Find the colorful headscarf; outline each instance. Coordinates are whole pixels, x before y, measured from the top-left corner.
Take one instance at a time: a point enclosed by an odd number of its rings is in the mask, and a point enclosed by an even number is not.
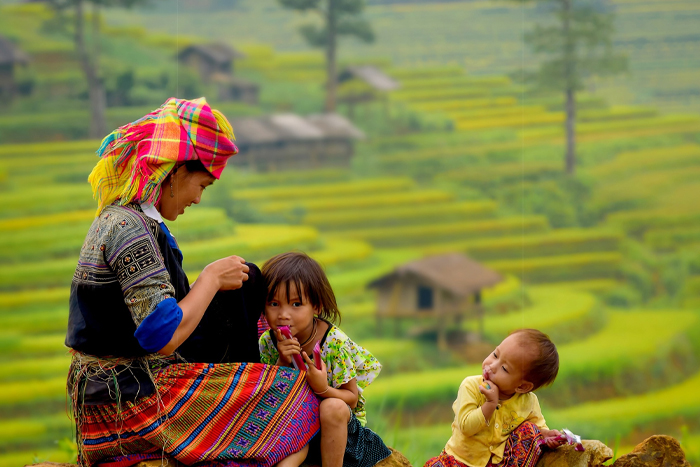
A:
[[[198,159],[215,178],[219,179],[228,159],[238,152],[233,131],[230,124],[220,112],[211,109],[204,98],[189,100],[170,98],[158,109],[133,122],[119,128],[104,138],[96,154],[101,158],[87,179],[92,185],[93,195],[98,201],[97,216],[106,205],[116,203],[122,205],[135,201],[157,204],[160,197],[160,185],[176,164]]]

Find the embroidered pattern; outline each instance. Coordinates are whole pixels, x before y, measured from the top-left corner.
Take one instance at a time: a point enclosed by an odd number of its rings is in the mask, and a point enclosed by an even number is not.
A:
[[[95,218],[84,243],[91,248],[83,248],[73,278],[74,284],[83,283],[97,285],[119,284],[124,294],[124,299],[137,326],[155,309],[156,305],[166,298],[173,296],[175,291],[155,240],[155,236],[158,228],[157,222],[141,214],[139,205],[129,205],[124,207],[111,205],[105,208],[100,216]]]

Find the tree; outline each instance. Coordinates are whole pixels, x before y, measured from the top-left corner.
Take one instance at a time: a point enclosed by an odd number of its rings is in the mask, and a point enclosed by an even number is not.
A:
[[[336,68],[337,54],[337,41],[339,36],[354,36],[367,43],[374,41],[374,34],[369,23],[360,16],[365,4],[365,0],[278,0],[282,6],[301,11],[313,11],[319,14],[323,22],[322,26],[308,24],[301,27],[300,32],[310,46],[325,49],[327,82],[326,83],[326,93],[325,110],[329,112],[335,111],[336,105],[337,72]]]
[[[99,46],[100,24],[100,15],[99,11],[101,6],[115,6],[128,8],[148,0],[48,0],[50,4],[56,12],[58,23],[64,24],[63,12],[72,8],[74,20],[73,37],[76,51],[80,65],[87,82],[91,116],[89,130],[89,138],[102,138],[107,134],[106,111],[106,93],[103,79],[100,73],[99,60],[100,50]],[[92,51],[88,50],[85,38],[85,19],[84,10],[86,2],[92,4],[92,16],[91,27]]]
[[[552,25],[536,25],[534,29],[525,35],[525,41],[535,52],[546,56],[537,71],[526,76],[526,80],[532,83],[538,88],[555,89],[564,93],[566,120],[566,151],[565,166],[567,174],[574,174],[576,166],[576,93],[583,89],[586,78],[594,75],[601,76],[610,76],[627,70],[627,61],[625,56],[612,52],[612,37],[614,32],[613,15],[604,11],[601,4],[588,0],[512,0],[522,2],[536,2],[547,6],[558,21]]]

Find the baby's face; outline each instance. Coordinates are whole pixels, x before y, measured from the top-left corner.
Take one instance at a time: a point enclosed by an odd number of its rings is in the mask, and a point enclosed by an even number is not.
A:
[[[482,369],[484,373],[498,388],[502,398],[507,398],[517,392],[523,393],[531,390],[528,384],[524,379],[526,369],[531,363],[535,351],[527,345],[523,345],[521,336],[516,334],[507,337],[501,343],[482,363]]]

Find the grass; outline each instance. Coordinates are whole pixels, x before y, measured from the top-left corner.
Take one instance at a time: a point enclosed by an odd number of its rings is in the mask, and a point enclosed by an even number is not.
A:
[[[39,417],[29,420],[25,418],[15,419],[5,419],[0,427],[0,448],[17,443],[49,437],[48,441],[54,441],[53,437],[58,433],[63,432],[64,436],[70,436],[73,427],[73,423],[66,412],[45,416]]]
[[[0,384],[0,406],[14,406],[18,404],[24,404],[35,403],[43,401],[56,401],[65,400],[66,396],[66,374],[60,377],[38,380],[27,380],[19,382],[7,382]]]
[[[357,225],[370,226],[380,226],[401,225],[425,223],[429,219],[434,219],[442,221],[451,220],[477,219],[492,216],[497,207],[497,203],[490,201],[466,201],[464,202],[450,202],[425,205],[392,207],[358,210],[351,209],[333,212],[309,213],[302,218],[302,222],[326,230],[342,232],[347,229]]]
[[[616,251],[623,237],[622,233],[611,230],[583,229],[559,229],[543,233],[526,235],[456,241],[425,249],[426,253],[436,253],[452,251],[462,251],[479,260],[484,261],[505,259],[553,256],[587,252]]]
[[[4,362],[0,364],[0,382],[10,382],[18,380],[47,379],[54,379],[58,377],[67,375],[70,362],[70,356],[66,355],[27,359],[21,359],[8,362]]]
[[[388,179],[376,178],[323,184],[278,186],[255,189],[234,189],[233,196],[237,199],[241,199],[249,201],[266,201],[326,197],[331,196],[335,197],[367,194],[368,193],[389,193],[413,188],[415,183],[412,179],[404,177]]]
[[[594,327],[584,325],[598,308],[598,303],[595,297],[588,293],[542,287],[528,287],[527,292],[534,305],[508,314],[487,316],[484,320],[484,333],[492,343],[499,343],[510,331],[524,327],[536,328],[550,335],[555,342],[562,343],[582,338],[588,332],[596,331]]]
[[[693,311],[630,311],[626,312],[610,312],[607,324],[599,331],[589,337],[559,346],[560,370],[557,381],[551,390],[562,390],[572,383],[583,384],[589,388],[631,368],[639,371],[665,348],[669,347],[686,330],[697,325],[700,319]],[[388,376],[377,380],[369,389],[368,404],[372,404],[373,408],[402,406],[407,409],[419,409],[435,403],[448,403],[455,397],[459,383],[467,376],[481,373],[480,364],[461,367]],[[543,315],[553,314],[552,310],[544,306],[540,310]],[[529,326],[529,321],[514,324]],[[421,380],[420,386],[414,383]]]
[[[454,199],[454,195],[441,190],[431,190],[420,190],[405,192],[393,193],[379,197],[375,195],[361,195],[350,197],[326,197],[319,199],[310,199],[270,202],[259,204],[259,210],[264,213],[292,213],[299,210],[301,213],[326,211],[335,211],[345,209],[372,208],[398,206],[405,206],[449,201]]]
[[[465,222],[437,223],[430,225],[383,227],[349,230],[345,230],[344,235],[353,238],[363,239],[377,245],[384,246],[432,244],[447,240],[453,240],[457,238],[476,238],[492,236],[504,236],[511,235],[517,232],[540,232],[548,229],[548,224],[546,218],[539,216],[530,216],[526,217],[494,219],[469,221]]]
[[[696,419],[700,413],[700,394],[697,390],[700,384],[700,374],[691,375],[682,383],[659,390],[640,395],[582,404],[551,412],[547,417],[554,426],[567,425],[575,432],[587,438],[602,439],[611,439],[617,436],[626,436],[634,429],[658,420],[684,418],[688,420]]]
[[[489,261],[486,265],[505,274],[513,274],[528,282],[552,282],[614,277],[623,257],[619,252],[594,252],[588,253],[503,260]]]

